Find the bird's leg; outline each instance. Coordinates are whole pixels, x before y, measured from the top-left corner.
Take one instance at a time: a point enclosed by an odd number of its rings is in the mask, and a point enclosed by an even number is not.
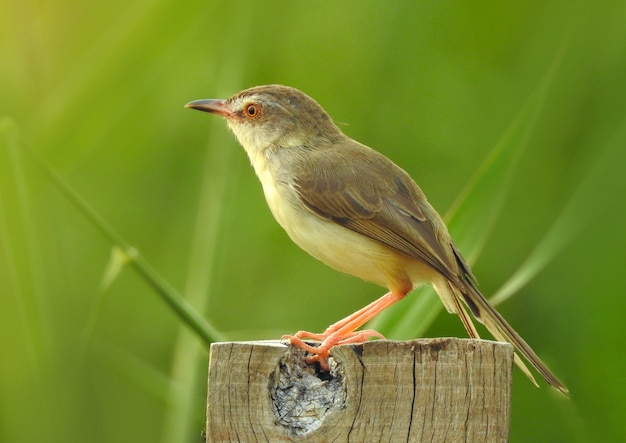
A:
[[[336,345],[358,343],[367,341],[371,337],[384,338],[381,334],[373,330],[368,330],[355,332],[358,328],[373,318],[385,309],[403,298],[406,294],[389,292],[360,310],[341,320],[328,327],[324,333],[318,334],[301,331],[292,336],[283,336],[283,339],[288,339],[291,344],[303,349],[313,355],[307,358],[307,363],[319,362],[322,369],[328,370],[328,366],[327,359],[329,350]],[[305,338],[323,341],[320,345],[316,347],[303,343]]]
[[[303,340],[306,339],[314,340],[322,342],[330,335],[338,330],[348,322],[362,315],[364,315],[378,303],[379,303],[380,299],[378,299],[364,307],[347,317],[329,326],[324,333],[314,333],[306,331],[299,331],[293,335],[286,335],[281,338],[284,339],[288,339],[290,343],[310,353],[315,353],[314,351],[317,347],[306,344]],[[376,337],[384,340],[384,336],[376,331],[372,330],[368,330],[366,331],[354,332],[344,337],[344,340],[350,339],[354,336],[358,335],[360,339],[356,339],[353,343],[362,342],[366,341],[370,337]],[[364,335],[367,333],[371,333],[368,335]]]
[[[356,319],[363,315],[367,316],[371,309],[373,309],[380,304],[383,299],[391,295],[391,293],[388,293],[347,317],[346,317],[331,325],[326,329],[324,333],[313,333],[305,331],[299,331],[293,335],[293,337],[304,339],[309,339],[321,341],[325,340],[329,335],[342,328],[347,323]],[[366,319],[361,325],[368,321]],[[291,336],[285,336],[285,338],[290,338]],[[405,296],[403,295],[398,297],[401,298]],[[373,318],[373,315],[368,318]],[[379,334],[377,333],[373,335]]]

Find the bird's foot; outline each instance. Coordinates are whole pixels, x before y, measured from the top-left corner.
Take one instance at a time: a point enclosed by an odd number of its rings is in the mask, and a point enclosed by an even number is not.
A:
[[[311,355],[304,360],[309,364],[319,363],[322,370],[329,371],[328,359],[330,349],[338,345],[362,343],[367,341],[371,338],[385,339],[385,337],[377,331],[371,329],[346,333],[340,330],[333,330],[332,327],[324,333],[312,333],[304,331],[300,331],[293,335],[286,335],[281,338],[287,340],[292,344],[304,350]],[[317,346],[306,343],[304,339],[320,341],[321,343]]]

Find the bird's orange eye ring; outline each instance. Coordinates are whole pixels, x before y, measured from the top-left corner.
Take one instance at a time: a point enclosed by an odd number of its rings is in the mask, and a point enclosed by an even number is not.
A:
[[[246,117],[251,118],[255,118],[259,115],[260,111],[260,107],[258,104],[254,103],[249,103],[244,106],[243,110]]]

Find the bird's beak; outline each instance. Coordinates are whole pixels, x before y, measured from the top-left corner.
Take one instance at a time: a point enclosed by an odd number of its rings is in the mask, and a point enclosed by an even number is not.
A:
[[[232,110],[226,102],[225,100],[215,99],[201,99],[186,104],[185,107],[206,112],[208,112],[226,117],[232,116]]]

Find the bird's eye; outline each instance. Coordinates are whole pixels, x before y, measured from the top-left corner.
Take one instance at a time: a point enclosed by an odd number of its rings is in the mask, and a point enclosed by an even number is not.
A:
[[[244,112],[247,117],[252,118],[253,118],[257,117],[260,111],[260,107],[258,104],[254,103],[249,103],[244,106]]]

